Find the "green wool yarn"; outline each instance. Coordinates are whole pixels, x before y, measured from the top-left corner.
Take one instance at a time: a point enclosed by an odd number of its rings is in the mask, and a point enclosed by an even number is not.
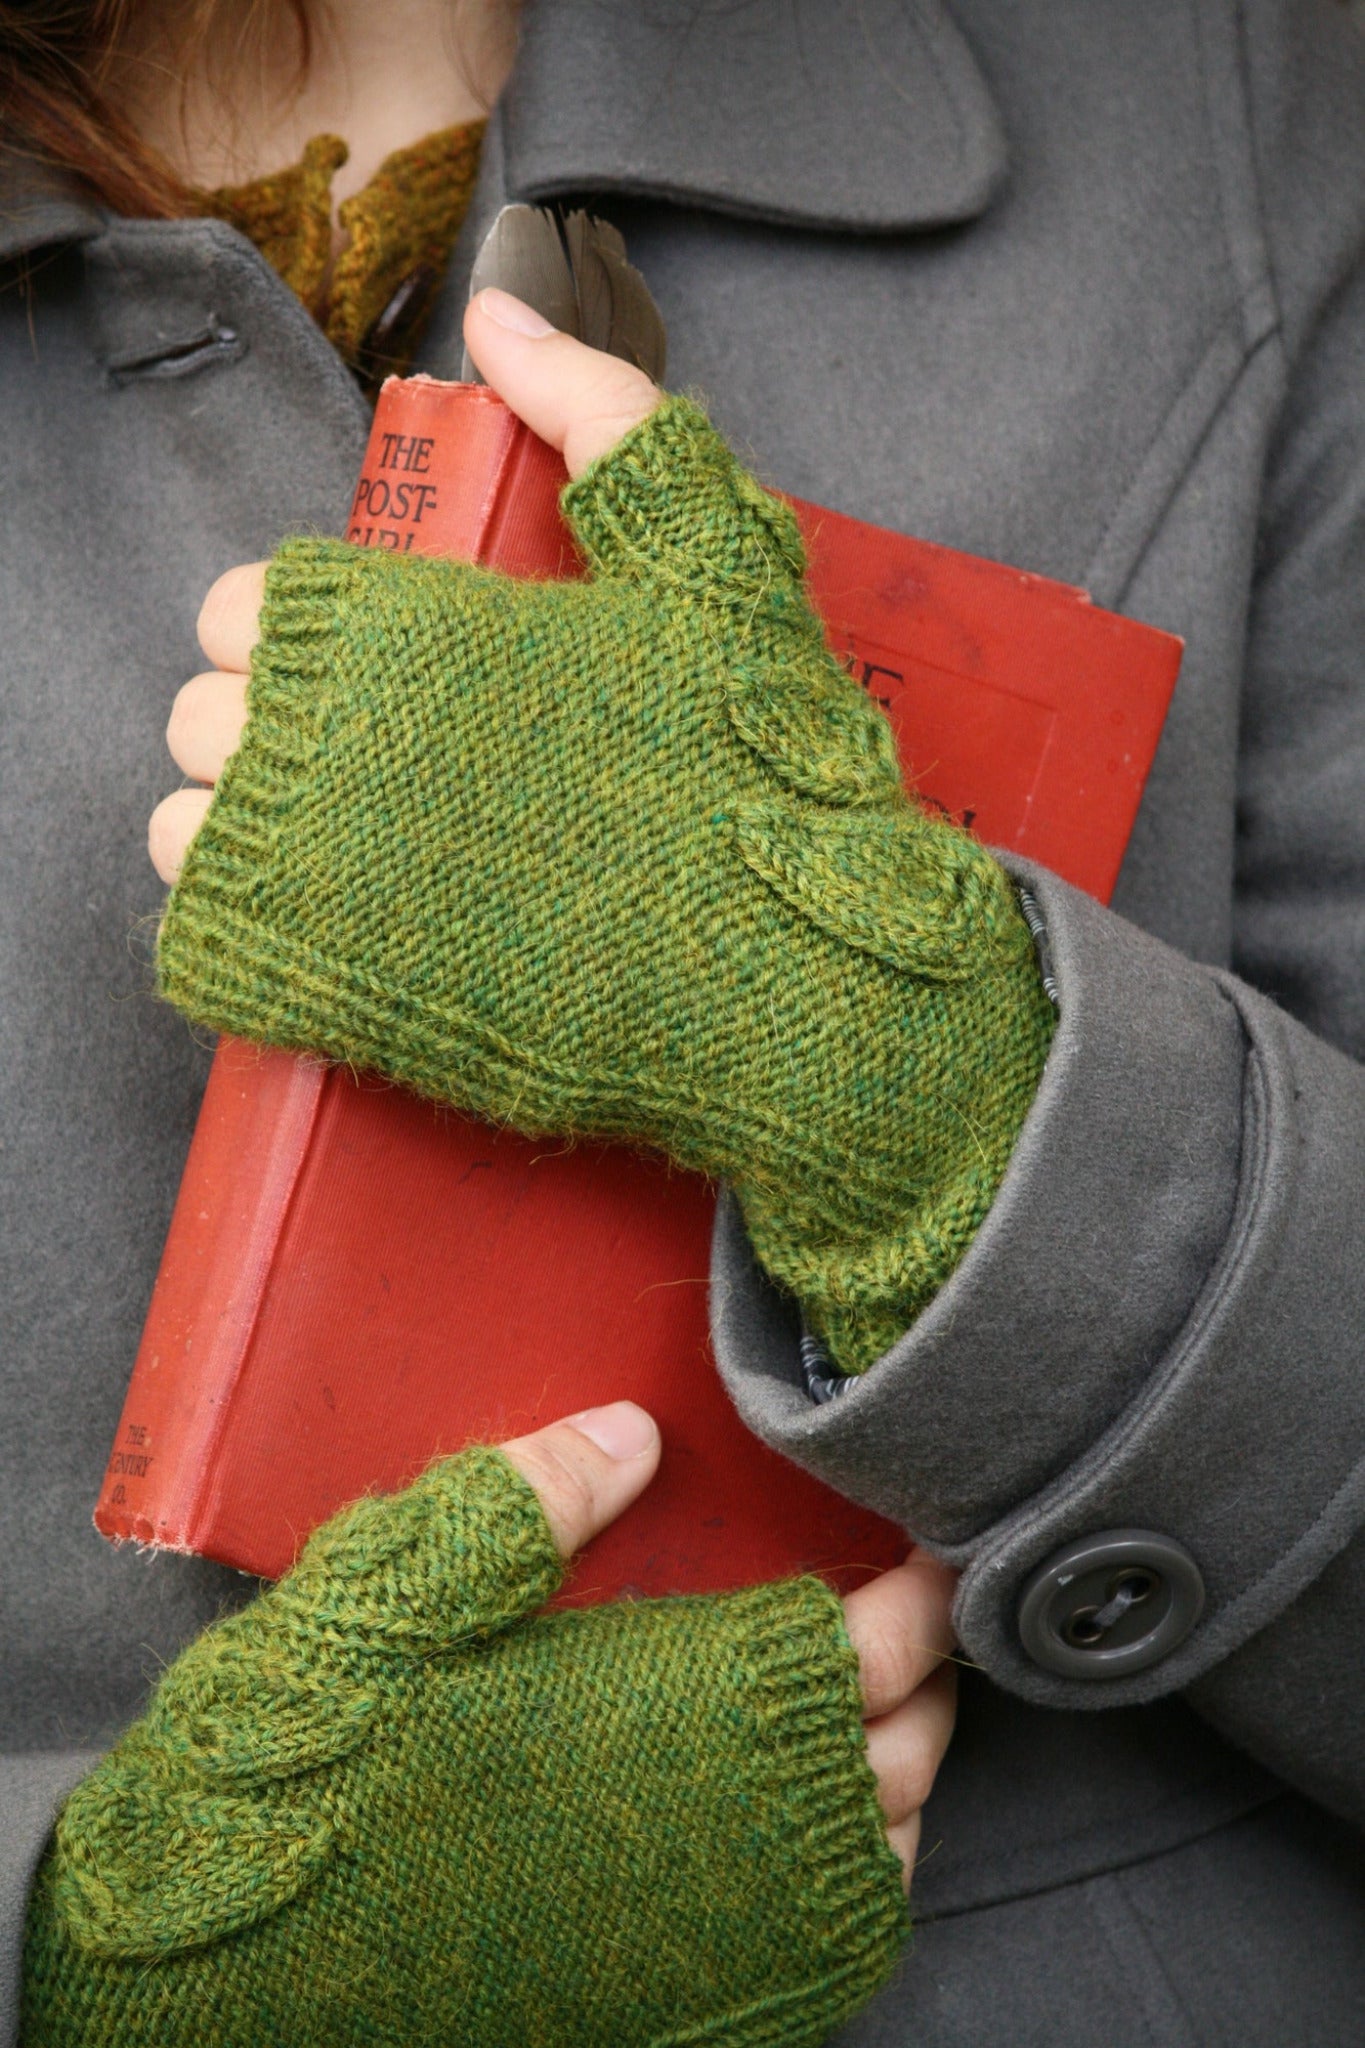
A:
[[[272,563],[249,691],[250,719],[167,908],[158,957],[165,995],[204,1025],[346,1060],[527,1132],[618,1136],[733,1183],[757,1254],[846,1371],[863,1370],[894,1342],[954,1269],[989,1208],[1038,1082],[1054,1022],[1009,878],[977,842],[903,793],[889,724],[827,651],[803,589],[803,551],[792,514],[743,471],[694,405],[672,397],[565,492],[563,503],[592,571],[585,583],[528,584],[462,565],[296,539]]]
[[[146,1715],[68,1799],[30,1902],[22,2031],[23,2048],[380,2048],[426,2042],[488,2048],[682,2048],[683,2043],[793,2048],[822,2041],[888,1974],[906,1924],[899,1865],[887,1842],[862,1735],[857,1665],[835,1596],[811,1578],[730,1595],[530,1615],[558,1585],[561,1570],[537,1496],[500,1451],[476,1449],[437,1465],[403,1494],[359,1502],[315,1534],[290,1577],[193,1643],[168,1671]]]

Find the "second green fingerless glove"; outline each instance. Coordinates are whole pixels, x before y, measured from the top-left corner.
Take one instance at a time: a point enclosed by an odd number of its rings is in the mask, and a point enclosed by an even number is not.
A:
[[[402,1495],[360,1502],[314,1536],[289,1579],[197,1640],[171,1667],[147,1714],[68,1800],[31,1900],[26,1952],[23,2048],[406,2048],[428,2042],[471,2048],[796,2047],[822,2041],[888,1974],[905,1927],[899,1865],[886,1840],[862,1733],[857,1668],[835,1597],[811,1579],[723,1597],[622,1605],[524,1619],[557,1585],[561,1571],[536,1495],[500,1453],[476,1450],[437,1466]]]
[[[529,585],[461,566],[302,540],[287,544],[270,569],[246,729],[172,897],[159,942],[163,989],[209,1026],[335,1056],[529,1132],[620,1136],[735,1185],[756,1251],[846,1371],[862,1370],[895,1341],[955,1268],[991,1203],[1040,1076],[1054,1022],[1011,883],[983,847],[903,794],[889,725],[828,653],[802,588],[803,556],[793,516],[740,469],[695,407],[673,398],[566,492],[564,503],[593,571],[585,584]]]

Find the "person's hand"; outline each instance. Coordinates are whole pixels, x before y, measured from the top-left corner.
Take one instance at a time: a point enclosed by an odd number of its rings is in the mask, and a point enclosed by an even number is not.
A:
[[[179,876],[157,936],[160,990],[198,1025],[345,1062],[527,1134],[626,1140],[734,1187],[757,1260],[796,1300],[837,1369],[858,1374],[891,1347],[951,1275],[992,1202],[1034,1094],[1055,1023],[1013,883],[981,844],[905,792],[890,725],[830,650],[805,588],[805,552],[794,513],[747,474],[698,408],[559,333],[529,334],[491,319],[486,298],[469,311],[469,341],[492,385],[581,471],[560,501],[589,571],[580,581],[523,581],[463,563],[302,537],[285,542],[268,568],[232,571],[207,603],[202,638],[218,668],[188,686],[172,720],[172,745],[189,774],[221,777],[214,800],[186,791],[157,810],[151,836],[162,873]]]
[[[904,1886],[909,1893],[921,1835],[921,1814],[953,1731],[956,1708],[956,1666],[949,1660],[955,1643],[950,1610],[959,1575],[916,1547],[899,1567],[880,1575],[844,1599],[845,1628],[858,1656],[868,1754],[876,1779],[889,1840],[902,1864]]]
[[[796,2047],[821,2041],[886,1979],[905,1928],[901,1862],[913,1852],[914,1816],[947,1737],[952,1701],[936,1667],[947,1644],[947,1575],[918,1562],[840,1602],[810,1577],[721,1595],[541,1612],[570,1554],[647,1486],[660,1454],[656,1427],[634,1404],[616,1402],[507,1445],[442,1460],[400,1494],[360,1500],[314,1534],[286,1579],[191,1643],[165,1674],[147,1712],[67,1801],[33,1893],[25,1954],[24,2039],[36,2048],[70,2048],[95,2038],[191,2048],[211,2010],[224,2036],[298,2041],[456,2039],[482,2048],[536,2037],[574,2048],[696,2036],[749,2040],[759,2013]]]
[[[844,1625],[858,1660],[868,1750],[889,1839],[902,1865],[908,1891],[920,1835],[920,1814],[952,1733],[955,1702],[951,1605],[958,1574],[917,1548],[900,1564],[844,1598]],[[567,1558],[624,1510],[653,1478],[661,1451],[653,1420],[632,1403],[622,1402],[505,1445],[505,1451],[537,1491],[563,1557]]]
[[[919,1813],[951,1733],[954,1705],[950,1604],[957,1576],[916,1550],[904,1564],[851,1595],[844,1605],[848,1635],[858,1653],[868,1727],[868,1748],[891,1841],[909,1881],[920,1828]],[[562,452],[570,477],[577,477],[658,406],[661,394],[642,372],[554,330],[527,306],[491,289],[471,301],[464,330],[471,354],[488,382],[541,437]],[[240,740],[246,718],[246,681],[257,638],[267,563],[232,568],[210,588],[199,618],[199,638],[213,668],[185,685],[175,701],[167,741],[176,763],[195,783],[214,785]],[[615,1465],[581,1446],[553,1430],[506,1449],[538,1485],[553,1525],[566,1530],[565,1556],[615,1516],[635,1494],[621,1491],[627,1475],[643,1487],[658,1461],[657,1434],[646,1464]],[[148,830],[151,856],[163,880],[173,882],[211,799],[211,787],[178,791],[158,805]],[[577,1517],[557,1522],[577,1501]]]
[[[562,453],[570,478],[576,477],[657,407],[662,394],[641,370],[554,330],[534,311],[506,293],[491,287],[475,296],[465,315],[465,335],[471,355],[488,383],[537,434]],[[211,586],[197,622],[200,644],[213,667],[193,678],[178,692],[166,735],[175,763],[192,782],[209,787],[182,789],[160,802],[149,824],[149,852],[161,880],[173,884],[211,800],[211,790],[238,744],[246,721],[246,685],[251,653],[257,639],[267,563],[259,562],[232,567]]]

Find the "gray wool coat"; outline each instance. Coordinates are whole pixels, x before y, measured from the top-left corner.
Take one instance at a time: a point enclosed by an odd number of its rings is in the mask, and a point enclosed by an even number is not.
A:
[[[734,1209],[721,1208],[713,1270],[716,1350],[741,1413],[765,1438],[961,1564],[962,1723],[927,1813],[917,1933],[896,1981],[840,2038],[861,2048],[1344,2047],[1365,2034],[1365,849],[1365,39],[1331,0],[531,0],[517,72],[492,127],[474,216],[424,354],[427,368],[458,375],[458,310],[473,241],[501,198],[591,194],[618,220],[668,319],[674,383],[696,389],[765,478],[819,502],[1089,587],[1097,600],[1185,636],[1184,672],[1112,910],[1033,874],[1062,1000],[1057,1043],[998,1202],[952,1284],[864,1381],[820,1406],[805,1391],[792,1313],[755,1268]],[[161,740],[170,694],[198,665],[192,623],[206,583],[302,524],[336,529],[367,429],[366,407],[334,353],[251,246],[222,224],[112,220],[63,189],[12,174],[0,216],[4,538],[0,553],[0,1265],[3,1269],[0,2008],[12,2020],[24,1890],[58,1798],[141,1702],[159,1665],[247,1587],[201,1561],[107,1549],[89,1521],[205,1073],[206,1052],[152,996],[149,941],[160,897],[141,845],[146,812],[174,780]]]

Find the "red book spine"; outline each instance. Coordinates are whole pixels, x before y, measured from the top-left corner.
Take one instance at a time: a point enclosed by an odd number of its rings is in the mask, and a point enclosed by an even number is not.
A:
[[[205,1475],[212,1472],[218,1440],[231,1419],[233,1396],[269,1280],[285,1216],[314,1131],[326,1078],[323,1065],[224,1039],[216,1051],[154,1296],[95,1516],[101,1534],[182,1551],[201,1549]]]
[[[115,1443],[93,1519],[102,1535],[191,1552],[205,1548],[215,1460],[276,1259],[293,1192],[309,1154],[329,1078],[323,1064],[224,1038],[217,1048]],[[356,544],[470,560],[521,576],[547,578],[577,574],[580,565],[556,506],[566,475],[561,458],[484,386],[456,386],[421,376],[389,380],[381,392],[346,531]]]
[[[389,380],[382,389],[345,536],[353,542],[398,551],[441,555],[491,566],[521,577],[552,578],[577,574],[581,565],[558,511],[558,495],[567,477],[560,455],[531,432],[489,388],[416,377]]]

